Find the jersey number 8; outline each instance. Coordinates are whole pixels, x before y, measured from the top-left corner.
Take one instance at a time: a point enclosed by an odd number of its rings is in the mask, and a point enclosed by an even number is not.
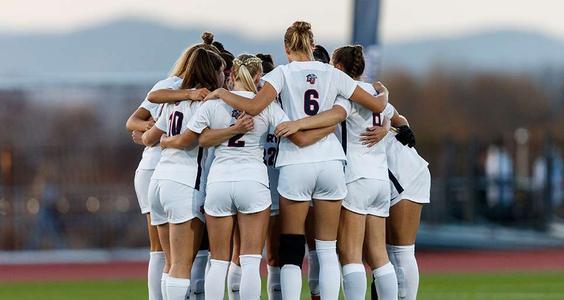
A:
[[[319,101],[318,103],[319,95],[316,89],[310,89],[305,92],[304,97],[304,111],[307,115],[312,116],[317,114],[319,110]]]

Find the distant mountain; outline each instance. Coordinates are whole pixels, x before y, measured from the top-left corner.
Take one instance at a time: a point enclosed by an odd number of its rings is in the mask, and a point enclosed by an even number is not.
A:
[[[184,28],[170,27],[153,22],[135,19],[124,19],[83,30],[64,34],[26,34],[0,33],[0,77],[54,76],[63,74],[68,77],[90,74],[127,74],[132,77],[141,74],[152,74],[157,77],[162,76],[169,69],[180,52],[187,46],[200,40],[200,34],[206,28]],[[423,72],[436,65],[449,68],[482,69],[491,69],[503,71],[534,71],[547,66],[564,67],[564,42],[533,32],[509,31],[496,31],[471,34],[452,38],[436,38],[385,45],[382,50],[385,68],[401,67],[414,72]],[[265,39],[254,39],[237,32],[215,32],[215,37],[236,54],[245,51],[253,53],[260,52],[273,53],[278,64],[286,61],[283,51],[281,35]],[[326,46],[331,49],[338,44],[330,41]]]
[[[384,66],[396,67],[400,66],[416,72],[420,72],[437,65],[448,68],[461,68],[473,70],[483,70],[516,71],[535,72],[542,68],[549,67],[564,68],[564,41],[549,37],[540,33],[534,32],[506,30],[473,33],[451,38],[435,38],[387,45],[383,47]]]

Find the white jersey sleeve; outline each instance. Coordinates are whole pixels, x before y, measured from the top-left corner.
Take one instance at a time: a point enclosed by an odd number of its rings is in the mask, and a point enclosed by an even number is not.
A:
[[[190,120],[188,124],[188,128],[192,131],[196,133],[201,134],[205,128],[211,128],[212,116],[214,109],[217,104],[218,100],[211,100],[203,103],[202,105],[195,114]]]
[[[352,95],[357,86],[357,82],[345,73],[333,67],[333,83],[335,88],[337,89],[337,93],[344,98],[349,99]]]
[[[274,102],[267,107],[267,115],[270,126],[270,128],[275,128],[281,123],[287,121],[289,121],[289,119],[278,103]]]
[[[145,147],[144,152],[143,150],[142,158],[139,164],[138,169],[143,169],[150,170],[154,170],[159,161],[161,153],[161,147],[157,143],[157,145]],[[156,90],[163,89],[179,89],[182,79],[174,76],[160,81],[155,84],[149,93]],[[146,97],[139,107],[148,110],[154,120],[158,121],[163,109],[164,109],[165,104],[157,104],[149,102]],[[166,132],[166,127],[162,130]]]
[[[278,66],[270,72],[262,77],[262,80],[269,83],[273,86],[277,93],[277,94],[281,93],[283,87],[284,87],[285,83],[284,72],[283,74],[282,66]]]
[[[340,96],[336,99],[335,104],[336,105],[341,106],[346,112],[347,117],[351,114],[352,106],[352,104],[350,100],[345,98],[341,96]]]

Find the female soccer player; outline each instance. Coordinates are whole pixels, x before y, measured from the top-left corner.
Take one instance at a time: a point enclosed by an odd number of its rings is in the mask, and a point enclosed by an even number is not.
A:
[[[150,300],[158,300],[162,299],[161,285],[163,270],[165,270],[165,257],[160,244],[156,226],[151,226],[150,213],[150,204],[148,198],[148,190],[151,177],[161,155],[161,148],[158,144],[149,146],[144,149],[141,160],[135,173],[134,182],[135,189],[142,214],[146,214],[150,245],[150,254],[148,270],[148,291]],[[141,134],[153,127],[161,111],[161,105],[149,102],[146,97],[139,107],[128,119],[126,123],[126,128],[131,131],[134,141],[142,144],[141,138]],[[169,77],[156,83],[153,87],[150,92],[162,89],[171,89],[177,87],[182,80],[182,77],[186,71],[188,60],[194,50],[207,44],[205,43],[192,46],[186,49],[180,56],[171,71]],[[187,96],[190,99],[203,98],[205,95],[202,90],[191,90]],[[202,37],[206,41],[210,34],[205,32]]]
[[[395,269],[399,287],[398,291],[399,299],[416,300],[419,282],[419,275],[417,263],[415,256],[415,247],[416,235],[419,226],[422,206],[430,201],[431,176],[428,168],[428,164],[415,150],[415,138],[406,118],[400,115],[395,115],[391,121],[392,126],[397,127],[397,134],[388,133],[386,137],[390,142],[386,143],[386,150],[392,196],[390,214],[386,221],[386,239],[388,256]],[[363,142],[370,145],[377,143],[382,139],[382,133],[386,132],[386,128],[372,128],[363,134]]]
[[[285,299],[299,299],[301,292],[301,266],[304,255],[304,226],[309,206],[309,201],[314,200],[316,245],[320,267],[320,287],[321,297],[327,299],[338,299],[340,276],[336,247],[337,230],[340,211],[340,201],[346,196],[346,189],[343,169],[344,153],[335,135],[329,135],[313,145],[301,148],[287,139],[281,139],[276,165],[280,170],[278,190],[281,196],[280,203],[281,228],[280,252],[282,294]],[[342,72],[327,64],[313,61],[313,35],[310,24],[305,22],[295,22],[286,32],[284,39],[285,49],[290,63],[276,68],[271,72],[263,77],[265,84],[252,101],[220,88],[208,95],[207,99],[219,98],[239,110],[256,116],[271,103],[280,93],[282,107],[292,121],[280,124],[276,130],[277,136],[287,137],[300,130],[332,126],[346,119],[346,111],[338,105],[332,109],[338,95],[357,102],[376,112],[382,112],[387,102],[387,92],[383,87],[380,96],[372,96],[357,86],[356,82]]]
[[[162,115],[157,121],[154,127],[143,134],[143,141],[145,145],[155,145],[164,133],[169,137],[179,135],[183,138],[170,141],[166,138],[161,139],[161,145],[164,149],[161,154],[161,158],[153,174],[149,188],[149,200],[151,204],[151,224],[158,226],[159,237],[166,257],[170,264],[169,276],[166,280],[166,292],[165,299],[172,300],[186,299],[190,287],[190,283],[192,263],[201,242],[204,218],[200,210],[203,204],[203,198],[200,189],[204,152],[202,148],[196,146],[197,134],[187,130],[188,121],[202,103],[197,101],[186,101],[178,103],[171,103],[164,106]],[[203,49],[197,49],[190,58],[184,78],[179,87],[183,89],[196,89],[200,88],[215,89],[223,85],[223,59],[216,53]],[[181,142],[186,146],[183,150],[174,148],[176,142]]]
[[[347,121],[342,123],[341,132],[342,136],[341,140],[347,157],[347,163],[345,171],[348,193],[343,202],[340,220],[338,239],[338,252],[343,271],[343,286],[346,299],[364,299],[366,291],[366,281],[365,268],[363,262],[363,241],[367,246],[366,255],[372,269],[379,299],[384,300],[396,300],[398,296],[398,287],[393,265],[389,261],[386,251],[385,236],[385,223],[389,213],[390,199],[390,191],[386,153],[386,143],[383,141],[370,148],[365,146],[361,141],[361,134],[368,128],[375,126],[385,127],[384,120],[389,124],[389,120],[393,117],[395,110],[391,104],[387,105],[383,113],[377,114],[357,104],[352,104]],[[359,81],[364,71],[365,66],[362,45],[340,47],[334,51],[332,60],[335,67],[343,71],[359,82],[359,86],[371,93],[376,93],[372,85]]]

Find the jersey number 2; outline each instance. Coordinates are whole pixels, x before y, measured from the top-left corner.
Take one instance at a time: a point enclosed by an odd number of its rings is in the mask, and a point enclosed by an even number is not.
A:
[[[245,145],[245,141],[241,141],[238,139],[240,139],[245,135],[243,134],[236,134],[228,140],[228,146],[231,147],[244,147]],[[234,124],[230,125],[232,126],[236,125]]]
[[[319,95],[316,89],[310,89],[305,92],[304,97],[304,112],[308,115],[312,116],[317,114],[319,110],[319,101],[318,103]]]

